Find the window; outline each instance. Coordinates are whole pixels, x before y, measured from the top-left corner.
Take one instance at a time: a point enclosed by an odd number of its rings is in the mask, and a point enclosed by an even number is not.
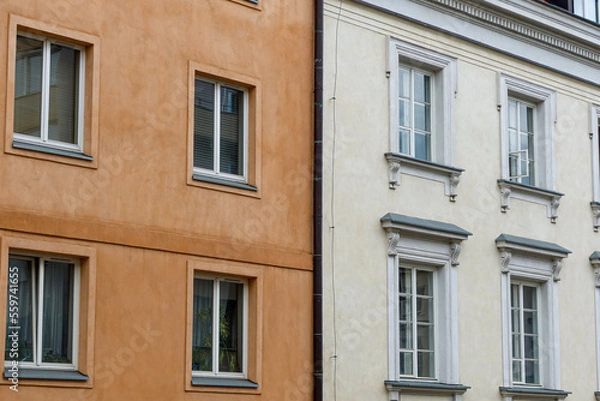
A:
[[[391,40],[389,73],[390,81],[390,152],[385,154],[390,170],[390,188],[395,189],[400,183],[400,173],[445,183],[445,194],[454,202],[459,177],[463,170],[452,166],[454,159],[454,99],[456,91],[456,59],[403,41]]]
[[[247,283],[238,279],[196,277],[194,281],[193,341],[192,354],[192,369],[194,374],[209,374],[218,376],[245,377],[246,373],[247,345]]]
[[[9,59],[7,74],[7,103],[5,152],[81,166],[95,168],[98,143],[97,130],[99,70],[99,38],[83,33],[10,14]]]
[[[194,116],[194,170],[199,173],[214,174],[229,179],[241,181],[246,181],[247,161],[247,91],[236,87],[214,81],[209,81],[198,78],[195,83]]]
[[[191,173],[188,177],[188,184],[249,196],[258,197],[258,185],[260,181],[260,89],[256,79],[211,66],[190,62],[190,84],[192,88],[190,102],[189,140],[188,165]]]
[[[546,0],[546,3],[551,4],[566,10],[574,14],[587,19],[596,23],[600,23],[600,4],[598,0]]]
[[[511,325],[512,359],[513,383],[522,384],[540,384],[539,365],[539,358],[538,297],[538,287],[535,285],[513,282],[511,285]]]
[[[535,185],[535,169],[534,156],[535,152],[534,137],[534,123],[535,105],[527,103],[517,99],[509,98],[508,122],[509,140],[509,170],[510,180],[529,185]]]
[[[262,366],[262,356],[259,352],[262,348],[262,290],[263,286],[262,269],[241,264],[218,261],[193,260],[188,262],[188,314],[190,322],[186,336],[186,391],[256,394],[260,389]]]
[[[542,241],[503,234],[496,239],[496,244],[500,252],[502,279],[502,304],[504,384],[500,389],[501,394],[505,396],[527,395],[551,399],[563,398],[570,393],[560,390],[560,359],[558,309],[558,285],[563,258],[567,257],[570,251],[558,245]]]
[[[399,152],[403,154],[424,160],[431,161],[431,144],[432,96],[431,92],[433,78],[431,74],[416,69],[409,66],[400,65],[398,69],[399,81],[398,99],[399,109],[399,125],[398,129],[399,145]]]
[[[435,378],[435,356],[434,293],[434,276],[432,271],[413,267],[401,266],[399,270],[399,292],[398,296],[399,302],[399,370],[400,376]]]
[[[425,395],[437,394],[456,395],[464,393],[469,387],[458,383],[458,359],[456,351],[458,347],[457,310],[457,267],[462,241],[472,234],[454,225],[390,213],[381,218],[382,227],[386,230],[388,243],[389,323],[389,374],[385,384],[390,394],[390,399],[397,399],[399,392]]]
[[[14,101],[14,130],[15,140],[35,143],[82,152],[83,120],[82,110],[84,79],[84,51],[80,48],[42,37],[19,33],[17,37]]]
[[[18,358],[21,367],[47,367],[76,369],[77,364],[77,338],[79,295],[79,266],[76,260],[56,259],[52,257],[32,257],[13,254],[9,258],[9,276],[5,362]],[[18,339],[18,347],[13,346]]]
[[[593,220],[593,225],[594,231],[598,231],[600,227],[600,105],[591,105],[590,114],[591,117],[590,122],[590,134],[592,150],[592,166],[593,188],[593,198],[590,204],[591,205]]]
[[[20,385],[45,385],[53,387],[72,387],[89,388],[93,385],[90,379],[94,357],[95,256],[95,249],[66,243],[2,236],[0,252],[3,256],[0,263],[1,282],[8,283],[2,290],[5,294],[0,300],[0,308],[6,308],[6,319],[0,332],[5,337],[3,357],[5,379],[18,377]]]
[[[512,77],[500,74],[499,96],[502,160],[502,177],[498,182],[501,194],[501,212],[508,212],[512,198],[545,205],[547,209],[547,217],[554,223],[557,218],[557,210],[563,194],[555,191],[555,176],[554,126],[556,119],[556,93],[552,90]]]

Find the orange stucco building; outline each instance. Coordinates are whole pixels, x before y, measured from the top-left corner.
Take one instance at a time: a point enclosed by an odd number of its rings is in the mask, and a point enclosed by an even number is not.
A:
[[[194,0],[159,1],[73,0],[52,1],[4,0],[0,6],[0,178],[0,293],[0,317],[0,336],[5,342],[0,400],[309,400],[312,396],[312,275],[311,222],[313,5],[308,1]]]

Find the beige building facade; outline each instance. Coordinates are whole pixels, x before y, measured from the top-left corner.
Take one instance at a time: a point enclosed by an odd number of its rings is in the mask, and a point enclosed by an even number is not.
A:
[[[310,2],[249,0],[157,1],[141,2],[68,0],[44,2],[6,0],[0,6],[0,126],[2,130],[0,157],[0,293],[0,336],[3,340],[1,400],[237,400],[310,399],[312,390],[312,280],[311,211],[313,7]]]
[[[358,399],[381,400],[593,400],[599,398],[599,333],[600,167],[599,160],[600,85],[600,32],[597,3],[587,2],[389,0],[325,1],[324,170],[324,391],[326,400]]]

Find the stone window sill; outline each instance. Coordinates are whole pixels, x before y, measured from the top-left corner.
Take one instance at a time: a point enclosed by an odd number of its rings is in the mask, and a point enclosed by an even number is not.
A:
[[[518,183],[501,179],[497,181],[501,195],[501,209],[502,213],[506,213],[510,209],[511,203],[511,198],[517,199],[546,206],[547,212],[547,217],[555,224],[558,216],[557,211],[560,204],[560,198],[565,195],[562,193],[533,186]]]
[[[451,202],[455,202],[457,194],[456,189],[460,179],[460,175],[464,172],[464,169],[457,168],[418,159],[396,153],[388,152],[384,155],[388,162],[389,172],[389,185],[390,189],[396,189],[400,184],[400,178],[401,174],[405,174],[444,183],[444,192]]]

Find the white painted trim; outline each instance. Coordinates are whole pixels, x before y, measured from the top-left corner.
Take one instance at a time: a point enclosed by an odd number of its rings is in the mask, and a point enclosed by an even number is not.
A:
[[[526,248],[504,242],[498,242],[497,246],[500,252],[502,277],[502,313],[503,363],[503,387],[514,387],[512,376],[512,364],[510,316],[510,286],[512,281],[537,283],[540,287],[539,323],[540,327],[539,351],[540,361],[540,382],[542,387],[548,389],[560,389],[561,384],[560,375],[559,313],[558,306],[558,274],[564,255],[556,255],[530,248]]]
[[[390,38],[388,50],[389,90],[390,120],[390,150],[399,154],[398,141],[398,64],[418,64],[420,69],[425,70],[432,73],[435,82],[432,97],[432,161],[441,164],[450,165],[454,164],[455,111],[455,95],[457,91],[457,59],[420,46],[394,38]]]
[[[590,126],[589,130],[592,150],[592,174],[593,202],[600,202],[600,134],[599,130],[600,120],[600,105],[594,104],[590,104]]]

